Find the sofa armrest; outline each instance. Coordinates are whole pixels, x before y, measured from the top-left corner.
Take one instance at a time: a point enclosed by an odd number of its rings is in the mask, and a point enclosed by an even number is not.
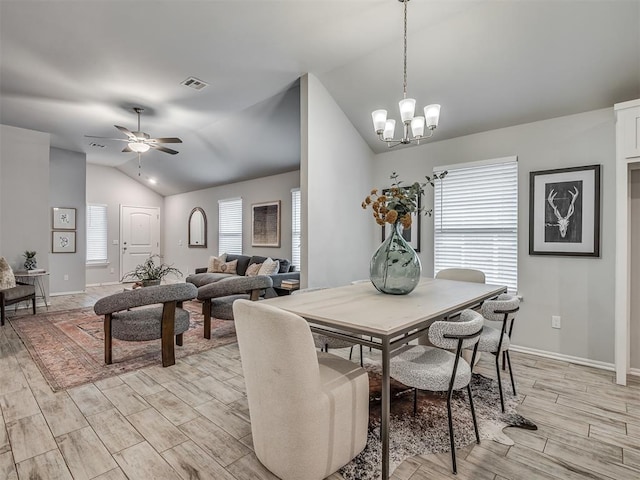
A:
[[[201,286],[198,290],[197,298],[200,300],[209,300],[209,299],[244,293],[254,290],[259,290],[268,288],[273,286],[273,280],[268,276],[263,275],[247,277],[243,276],[233,277],[221,280],[217,282]]]
[[[186,283],[177,283],[177,284],[153,286],[140,288],[135,290],[116,293],[98,300],[94,306],[94,312],[98,315],[105,315],[141,306],[156,304],[175,301],[178,302],[194,299],[197,294],[197,289],[194,284]]]

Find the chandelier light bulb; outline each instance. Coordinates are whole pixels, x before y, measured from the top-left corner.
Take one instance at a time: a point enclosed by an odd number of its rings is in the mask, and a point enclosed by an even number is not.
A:
[[[396,121],[393,119],[388,119],[385,124],[385,126],[383,134],[383,138],[386,140],[393,140],[395,132],[395,127]]]
[[[150,148],[148,144],[140,142],[129,142],[128,145],[129,149],[137,153],[143,153],[147,152]]]
[[[416,100],[411,98],[405,98],[399,102],[399,106],[401,117],[403,123],[411,122],[414,116],[415,110],[415,106]]]
[[[372,112],[372,116],[374,127],[374,129],[378,134],[383,132],[384,130],[387,118],[387,111],[383,109],[379,109],[381,110],[376,110]]]
[[[422,116],[415,116],[411,121],[411,128],[413,136],[417,138],[424,136],[425,118]]]
[[[424,110],[426,122],[427,127],[431,130],[435,129],[438,125],[441,105],[437,104],[432,104],[425,107]]]

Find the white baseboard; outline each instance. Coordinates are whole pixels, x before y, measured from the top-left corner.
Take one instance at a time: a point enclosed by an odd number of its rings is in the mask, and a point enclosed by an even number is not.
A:
[[[638,376],[640,377],[640,369],[636,368],[630,368],[628,372],[629,375]]]
[[[74,291],[60,292],[50,293],[49,296],[50,297],[62,296],[67,295],[83,293],[87,293],[83,290],[79,290],[81,291]]]
[[[115,282],[109,282],[90,284],[86,284],[86,287],[96,287],[103,286],[118,285],[122,283],[118,281],[113,281]]]
[[[609,371],[615,371],[615,365],[612,363],[603,362],[599,361],[552,352],[514,345],[510,345],[509,349],[514,351],[553,359],[586,366],[597,368]],[[640,369],[638,373],[640,376]]]

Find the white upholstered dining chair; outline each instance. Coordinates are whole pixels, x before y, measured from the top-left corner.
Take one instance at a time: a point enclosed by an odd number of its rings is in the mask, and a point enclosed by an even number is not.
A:
[[[310,327],[302,317],[260,302],[237,300],[233,305],[233,309],[250,413],[254,449],[257,457],[266,468],[283,480],[321,480],[332,474],[356,456],[366,445],[369,414],[369,384],[367,372],[356,364],[331,354],[316,351]]]

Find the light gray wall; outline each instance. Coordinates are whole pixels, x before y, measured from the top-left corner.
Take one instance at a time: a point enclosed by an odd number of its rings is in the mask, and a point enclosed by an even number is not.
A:
[[[107,204],[108,226],[108,265],[86,267],[86,285],[92,285],[119,282],[120,278],[119,274],[120,264],[120,246],[112,244],[114,240],[119,242],[120,222],[120,205],[148,207],[160,207],[161,235],[161,253],[164,245],[164,239],[162,235],[164,220],[164,198],[160,195],[142,185],[114,168],[96,165],[87,164],[86,203]]]
[[[14,270],[23,269],[24,258],[22,253],[26,250],[35,250],[38,267],[49,270],[49,255],[51,244],[51,214],[49,206],[49,158],[50,138],[49,134],[4,125],[0,125],[0,237],[1,255],[5,257]],[[45,276],[44,285],[47,290],[49,281]]]
[[[165,244],[164,245],[165,261],[173,264],[185,275],[194,272],[196,267],[207,267],[209,256],[218,254],[218,200],[241,197],[243,201],[243,254],[248,255],[256,255],[291,259],[291,189],[300,187],[300,172],[296,170],[292,172],[216,187],[165,197],[165,213],[166,219],[164,231]],[[281,248],[251,247],[251,204],[281,200]],[[188,248],[188,219],[193,207],[202,207],[207,217],[207,248]]]
[[[614,359],[614,314],[615,142],[613,109],[604,109],[491,131],[389,152],[376,156],[374,172],[376,187],[388,186],[390,173],[396,170],[405,181],[419,180],[431,174],[434,166],[444,165],[517,155],[519,190],[518,281],[519,291],[524,297],[514,334],[514,343],[526,347],[599,361],[612,363]],[[528,252],[529,218],[529,172],[534,171],[592,164],[602,164],[602,201],[601,258],[585,258],[530,256]],[[427,217],[422,223],[422,253],[423,275],[433,275],[433,221]],[[561,315],[562,329],[551,329],[551,315]],[[379,228],[372,227],[371,236],[374,246],[380,243]],[[433,199],[431,194],[426,200],[427,209],[432,206]],[[442,125],[447,121],[443,112]]]
[[[302,124],[301,189],[302,212],[306,212],[302,222],[302,254],[303,274],[301,278],[301,286],[318,287],[343,285],[355,280],[369,277],[369,259],[375,250],[371,244],[363,244],[363,239],[368,238],[372,219],[361,208],[361,203],[372,187],[372,167],[373,153],[337,104],[317,78],[309,74],[301,78],[301,120]]]
[[[80,292],[85,290],[86,234],[86,154],[55,148],[50,148],[50,162],[49,181],[50,207],[76,208],[76,253],[51,253],[49,258],[50,270],[50,290],[52,294],[57,293]]]
[[[633,293],[630,297],[630,367],[640,369],[640,296],[632,292],[638,292],[640,287],[640,170],[632,170],[630,177],[630,220],[629,224],[630,232],[630,291]]]

